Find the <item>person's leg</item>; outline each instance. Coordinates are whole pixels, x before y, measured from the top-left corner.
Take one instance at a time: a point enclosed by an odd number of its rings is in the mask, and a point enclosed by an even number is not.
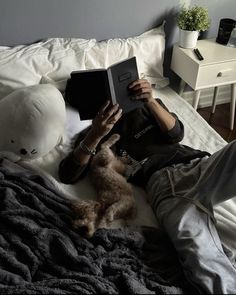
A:
[[[176,249],[186,277],[200,293],[219,294],[234,294],[236,289],[236,270],[233,266],[228,258],[225,254],[222,248],[221,242],[211,217],[194,205],[185,200],[180,200],[176,199],[171,201],[166,199],[160,204],[156,213],[158,218],[171,240]]]
[[[236,141],[233,141],[225,146],[225,147],[205,160],[201,161],[201,175],[196,187],[197,195],[198,200],[207,206],[213,206],[229,199],[236,196]]]
[[[222,150],[206,160],[198,161],[192,164],[165,169],[153,176],[147,188],[149,195],[149,199],[159,221],[163,226],[171,239],[177,251],[188,280],[202,292],[211,293],[234,293],[236,289],[236,271],[225,254],[222,248],[221,242],[212,219],[203,211],[189,200],[181,197],[191,198],[195,200],[200,201],[211,210],[212,199],[214,204],[236,195],[236,187],[231,184],[234,178],[236,182],[236,172],[231,171],[236,161],[235,143],[232,143]],[[221,177],[221,172],[225,173],[227,177]]]

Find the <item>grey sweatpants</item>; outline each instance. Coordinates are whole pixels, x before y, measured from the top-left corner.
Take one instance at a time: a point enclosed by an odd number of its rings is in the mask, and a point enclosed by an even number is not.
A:
[[[235,294],[236,290],[236,270],[224,252],[215,225],[213,210],[214,205],[236,196],[236,141],[233,141],[218,152],[209,157],[194,160],[188,164],[179,164],[169,167],[161,169],[152,175],[147,185],[147,190],[149,201],[154,211],[159,222],[168,234],[178,253],[180,262],[187,278],[201,293],[216,294]]]

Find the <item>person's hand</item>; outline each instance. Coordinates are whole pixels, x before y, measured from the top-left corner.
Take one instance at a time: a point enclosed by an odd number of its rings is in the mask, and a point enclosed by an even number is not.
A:
[[[129,88],[132,92],[132,99],[137,100],[141,100],[145,102],[149,102],[153,100],[155,100],[154,99],[152,95],[152,88],[150,83],[145,79],[138,79],[130,84],[129,87]]]
[[[122,110],[120,109],[118,104],[112,106],[110,102],[111,101],[107,101],[101,108],[95,118],[93,119],[91,133],[92,131],[93,136],[97,138],[102,138],[109,133],[116,123],[120,118],[122,115]]]

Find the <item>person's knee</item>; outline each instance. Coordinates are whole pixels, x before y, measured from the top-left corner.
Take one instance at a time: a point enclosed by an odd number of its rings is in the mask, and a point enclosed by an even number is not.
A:
[[[225,153],[226,153],[228,158],[231,157],[229,158],[235,157],[236,159],[236,140],[233,141],[229,143],[225,146]]]
[[[236,140],[234,140],[231,142],[232,146],[232,147],[236,153]]]

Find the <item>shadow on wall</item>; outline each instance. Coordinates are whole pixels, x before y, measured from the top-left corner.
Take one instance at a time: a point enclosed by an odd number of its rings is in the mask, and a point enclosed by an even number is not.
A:
[[[173,73],[170,69],[173,46],[178,40],[177,16],[178,15],[179,7],[174,7],[174,8],[167,10],[159,17],[158,18],[153,26],[154,27],[158,26],[159,25],[165,20],[166,22],[165,27],[166,41],[165,52],[163,68],[164,70],[164,75],[169,78],[171,83],[175,84],[179,81],[177,75]]]

